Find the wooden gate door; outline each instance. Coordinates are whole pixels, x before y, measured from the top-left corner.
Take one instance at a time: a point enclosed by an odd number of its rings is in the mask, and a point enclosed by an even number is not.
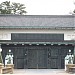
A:
[[[38,50],[34,49],[32,50],[28,50],[28,68],[37,68],[35,69],[39,68],[37,69],[42,68],[47,68],[47,57],[46,59],[47,55],[47,51],[46,50],[36,49]]]
[[[57,69],[61,67],[61,59],[59,55],[59,48],[55,46],[51,46],[48,50],[48,63],[47,67],[51,69]]]
[[[38,59],[38,64],[37,68],[42,69],[48,68],[47,67],[47,50],[38,50],[38,51],[37,55],[38,53],[37,57],[38,55],[37,61]]]
[[[28,68],[37,68],[37,50],[28,50]]]
[[[23,69],[24,67],[24,56],[23,51],[23,47],[16,47],[14,48],[15,52],[14,59],[14,64],[15,68],[19,69]]]

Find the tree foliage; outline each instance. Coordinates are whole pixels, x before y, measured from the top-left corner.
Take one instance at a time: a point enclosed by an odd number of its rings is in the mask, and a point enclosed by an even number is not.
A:
[[[23,6],[25,5],[24,4],[16,3],[12,3],[12,6],[14,14],[17,13],[18,14],[22,14],[27,12],[23,9],[27,8]]]
[[[75,9],[74,8],[73,13],[75,13]],[[75,6],[75,1],[74,4]]]
[[[75,13],[75,10],[72,12]]]
[[[2,55],[0,51],[0,63],[3,63],[2,59]]]
[[[27,13],[25,10],[26,7],[23,5],[25,4],[15,3],[16,2],[12,3],[9,1],[4,1],[6,2],[2,2],[0,5],[0,14],[16,14],[23,15]]]

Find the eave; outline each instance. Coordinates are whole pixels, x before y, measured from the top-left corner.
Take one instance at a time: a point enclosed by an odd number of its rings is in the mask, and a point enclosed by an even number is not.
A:
[[[57,42],[21,42],[15,41],[17,42],[7,41],[0,41],[0,44],[56,44],[61,45],[62,44],[69,45],[67,44],[75,45],[75,41],[69,41]]]
[[[0,26],[0,29],[64,29],[62,30],[69,29],[67,30],[71,29],[75,29],[75,27],[55,27],[43,26]]]

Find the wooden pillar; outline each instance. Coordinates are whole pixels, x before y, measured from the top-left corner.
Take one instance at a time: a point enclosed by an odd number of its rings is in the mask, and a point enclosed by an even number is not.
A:
[[[74,56],[75,54],[75,44],[74,46]]]
[[[74,62],[73,62],[75,65],[75,44],[74,47]]]

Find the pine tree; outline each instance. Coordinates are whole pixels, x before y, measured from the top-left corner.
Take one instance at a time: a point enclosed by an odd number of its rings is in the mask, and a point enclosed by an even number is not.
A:
[[[3,63],[2,59],[2,55],[0,51],[0,63]]]
[[[25,10],[26,6],[25,8],[24,4],[16,3],[12,3],[9,1],[4,1],[6,2],[2,2],[0,5],[0,14],[14,14],[23,15],[27,13]]]

